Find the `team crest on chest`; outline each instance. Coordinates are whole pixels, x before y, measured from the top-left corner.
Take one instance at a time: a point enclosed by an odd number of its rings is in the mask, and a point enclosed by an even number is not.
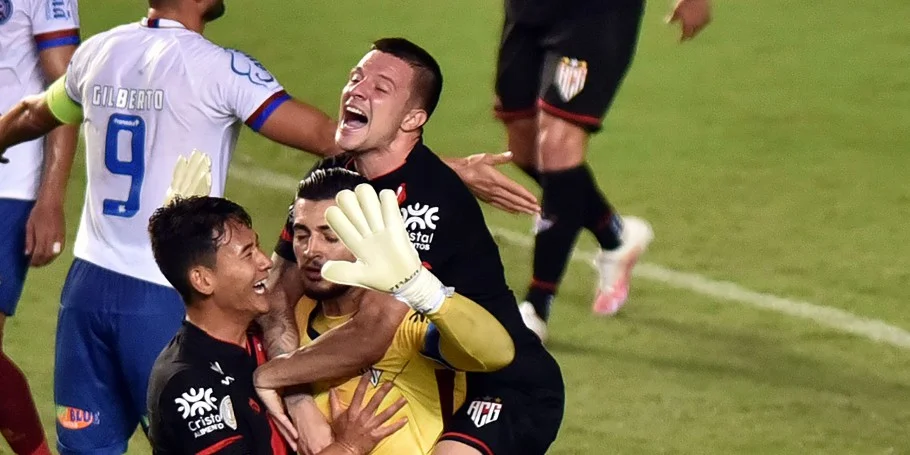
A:
[[[13,6],[11,0],[0,0],[0,25],[4,24],[10,20],[13,14]]]
[[[467,411],[476,427],[480,428],[485,425],[496,421],[500,414],[502,407],[501,399],[498,398],[494,399],[486,397],[482,400],[476,400],[471,403]]]
[[[554,83],[562,100],[566,103],[582,91],[585,85],[588,68],[587,61],[566,57],[562,57],[557,67],[554,79]]]

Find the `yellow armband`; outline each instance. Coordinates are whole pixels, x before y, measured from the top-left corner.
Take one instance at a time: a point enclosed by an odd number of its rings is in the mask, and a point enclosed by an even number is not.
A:
[[[77,124],[82,122],[83,118],[83,114],[82,107],[71,99],[67,93],[65,87],[65,75],[56,80],[45,92],[45,100],[50,110],[54,117],[64,124]]]

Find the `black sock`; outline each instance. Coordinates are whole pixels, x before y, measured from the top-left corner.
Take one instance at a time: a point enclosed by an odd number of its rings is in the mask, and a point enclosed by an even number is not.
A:
[[[619,216],[606,200],[598,187],[594,177],[587,165],[582,165],[585,190],[585,214],[584,227],[594,235],[603,250],[612,250],[618,248],[621,242],[620,237],[622,230],[621,220]]]
[[[562,171],[541,173],[541,185],[543,189],[542,218],[535,240],[533,272],[533,280],[525,299],[535,307],[540,317],[547,319],[549,315],[549,306],[563,276],[575,242],[585,220],[584,180],[580,174],[586,172],[585,168],[580,167]]]

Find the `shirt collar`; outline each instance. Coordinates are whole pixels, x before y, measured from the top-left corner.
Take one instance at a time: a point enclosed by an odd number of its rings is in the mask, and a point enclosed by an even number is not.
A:
[[[141,19],[141,25],[148,28],[177,28],[186,29],[186,27],[180,22],[169,19],[159,18],[151,19],[146,17]]]

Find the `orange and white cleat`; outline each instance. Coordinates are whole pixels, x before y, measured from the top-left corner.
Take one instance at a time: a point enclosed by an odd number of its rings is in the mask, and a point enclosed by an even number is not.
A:
[[[623,229],[621,237],[622,245],[615,250],[601,250],[594,259],[593,264],[599,275],[598,286],[593,305],[593,312],[598,315],[609,316],[615,315],[626,302],[629,295],[632,270],[640,257],[644,253],[654,236],[651,225],[645,220],[635,217],[622,217]]]

